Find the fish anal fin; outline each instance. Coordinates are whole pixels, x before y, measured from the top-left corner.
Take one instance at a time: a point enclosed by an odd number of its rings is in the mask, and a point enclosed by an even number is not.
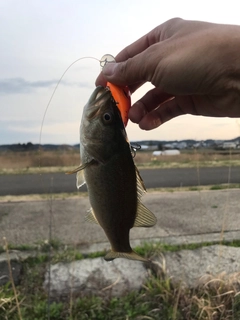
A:
[[[157,221],[157,220],[154,214],[139,201],[138,204],[137,213],[134,224],[134,227],[151,227],[155,225]]]
[[[111,261],[117,258],[124,258],[126,259],[140,261],[145,262],[150,261],[142,257],[135,252],[134,251],[128,252],[121,252],[109,251],[104,258],[107,261]]]
[[[86,214],[85,220],[87,220],[87,221],[92,223],[99,224],[96,217],[94,212],[92,208],[91,207],[88,211],[87,216]]]

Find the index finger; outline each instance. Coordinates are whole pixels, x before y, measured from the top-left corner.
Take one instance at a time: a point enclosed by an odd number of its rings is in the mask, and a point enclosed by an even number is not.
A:
[[[118,54],[115,58],[117,62],[121,62],[133,57],[138,54],[142,52],[152,45],[165,40],[173,36],[178,28],[179,24],[181,24],[183,20],[184,19],[178,18],[173,18],[156,27],[142,37],[137,40],[125,48],[120,52]]]
[[[128,59],[133,57],[142,52],[152,45],[169,38],[174,34],[177,27],[178,23],[181,23],[182,19],[178,18],[174,18],[174,19],[169,20],[160,25],[153,29],[148,33],[123,49],[123,50],[118,53],[115,58],[116,62],[120,62],[128,60]],[[106,80],[101,72],[97,78],[95,84],[98,85],[106,85]]]
[[[159,38],[160,26],[155,28],[148,33],[131,44],[123,49],[123,50],[119,52],[115,58],[116,62],[121,62],[129,59],[140,53],[146,49],[153,44],[159,42]]]
[[[153,44],[159,41],[158,38],[157,33],[159,32],[157,27],[139,39],[123,49],[123,50],[118,53],[115,58],[116,62],[121,62],[133,57],[139,53],[143,51]],[[101,72],[97,78],[95,84],[98,85],[106,85],[106,80]]]

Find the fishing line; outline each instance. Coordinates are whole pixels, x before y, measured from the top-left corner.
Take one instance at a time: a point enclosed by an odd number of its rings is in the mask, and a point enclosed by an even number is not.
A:
[[[102,59],[100,60],[94,57],[88,56],[85,57],[83,57],[79,58],[70,64],[65,70],[61,76],[54,89],[51,95],[44,112],[42,120],[40,129],[39,144],[39,148],[40,148],[42,136],[43,127],[47,112],[53,98],[57,89],[63,78],[67,72],[73,65],[82,60],[87,59],[92,59],[98,61],[102,67],[103,60]],[[107,62],[106,60],[105,64]]]
[[[87,57],[82,57],[72,62],[65,70],[58,81],[51,95],[44,112],[41,124],[39,138],[39,171],[41,167],[41,149],[42,137],[43,127],[47,112],[58,87],[66,73],[73,65],[82,60],[87,59],[91,59],[95,60],[99,62],[101,67],[102,67],[108,62],[106,57],[106,61],[103,61],[91,56],[85,56]],[[47,311],[46,309],[48,319],[50,319],[50,306],[51,300],[50,302],[51,282],[51,262],[52,258],[51,253],[51,249],[53,237],[52,231],[53,225],[53,217],[52,202],[53,182],[53,178],[52,176],[51,183],[51,197],[50,201],[49,220],[49,233],[48,238],[49,250],[48,255],[49,253],[48,266],[48,284],[47,288],[48,294],[47,307]],[[41,179],[42,184],[43,184],[43,180]],[[41,176],[41,171],[40,174]]]
[[[42,140],[42,135],[43,127],[47,112],[54,96],[58,87],[61,82],[63,78],[67,72],[73,65],[82,60],[86,59],[90,59],[98,61],[100,64],[101,70],[107,63],[111,62],[115,62],[115,57],[110,54],[104,54],[101,59],[95,58],[97,57],[87,56],[79,58],[71,63],[65,70],[61,76],[54,89],[51,95],[44,112],[40,128],[39,143],[39,151],[40,149],[40,148]],[[40,160],[39,158],[39,170],[41,166]]]

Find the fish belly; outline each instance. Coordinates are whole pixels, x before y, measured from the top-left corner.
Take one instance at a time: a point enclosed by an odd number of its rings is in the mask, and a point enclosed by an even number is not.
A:
[[[135,167],[130,153],[130,158],[126,156],[122,157],[117,156],[113,157],[105,164],[98,164],[90,166],[85,170],[84,174],[88,190],[90,202],[94,213],[99,223],[104,230],[111,244],[113,251],[124,252],[130,252],[131,248],[129,242],[129,233],[134,224],[137,210],[137,188]]]

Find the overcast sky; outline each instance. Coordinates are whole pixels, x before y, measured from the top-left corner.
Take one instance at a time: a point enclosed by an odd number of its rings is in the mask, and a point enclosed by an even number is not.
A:
[[[40,127],[45,109],[56,84],[67,67],[78,58],[86,56],[92,56],[100,59],[104,54],[109,53],[115,55],[123,48],[166,20],[176,17],[220,23],[239,24],[239,1],[170,1],[150,0],[146,1],[138,0],[87,1],[77,0],[0,0],[0,144],[39,142]],[[82,111],[84,106],[95,87],[94,83],[100,69],[99,62],[89,59],[80,61],[70,68],[60,85],[48,109],[42,131],[41,143],[63,143],[74,144],[79,142],[79,127]],[[196,117],[188,115],[179,117],[152,131],[142,131],[136,124],[128,123],[127,130],[130,140],[152,139],[169,140],[191,138],[200,140],[209,138],[218,139],[230,139],[240,135],[240,119]],[[146,92],[146,88],[135,93],[132,97],[133,102]]]

